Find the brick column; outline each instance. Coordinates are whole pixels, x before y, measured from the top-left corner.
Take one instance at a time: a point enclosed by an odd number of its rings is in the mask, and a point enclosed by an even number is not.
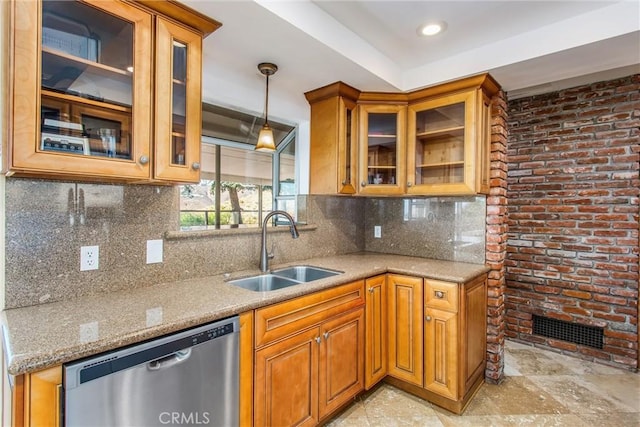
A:
[[[508,138],[507,119],[507,106],[504,92],[500,92],[492,99],[491,172],[490,194],[487,199],[486,245],[486,263],[491,268],[488,278],[488,296],[487,365],[485,373],[485,377],[488,382],[497,383],[502,381],[504,374],[505,309],[505,262],[507,246],[508,221],[507,214],[507,142]]]

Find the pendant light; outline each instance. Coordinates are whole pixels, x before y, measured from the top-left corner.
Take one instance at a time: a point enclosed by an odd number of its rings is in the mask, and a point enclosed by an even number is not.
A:
[[[260,131],[255,149],[257,151],[261,151],[272,152],[276,150],[273,132],[268,122],[268,106],[269,84],[269,76],[273,75],[279,69],[274,63],[260,63],[258,66],[259,71],[266,76],[266,88],[265,111],[265,122]]]

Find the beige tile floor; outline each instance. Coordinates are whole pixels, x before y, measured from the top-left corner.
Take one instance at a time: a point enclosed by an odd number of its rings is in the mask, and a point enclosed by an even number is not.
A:
[[[500,385],[484,384],[480,389],[463,414],[458,416],[404,392],[387,384],[383,384],[357,399],[354,403],[327,424],[332,427],[401,426],[535,426],[605,427],[640,426],[640,374],[584,361],[509,341],[505,345],[505,379]]]

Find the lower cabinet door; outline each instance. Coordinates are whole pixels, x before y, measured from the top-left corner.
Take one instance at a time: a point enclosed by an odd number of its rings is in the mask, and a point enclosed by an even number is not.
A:
[[[255,426],[308,426],[315,425],[319,422],[318,409],[318,385],[320,334],[319,328],[313,328],[292,336],[256,351],[255,362],[254,416]]]
[[[320,419],[337,409],[348,401],[359,392],[364,389],[364,309],[361,308],[336,317],[326,322],[321,325],[322,343],[320,350],[319,403]]]
[[[426,307],[425,312],[424,340],[425,356],[425,388],[440,395],[454,400],[458,399],[458,317],[457,313],[434,309]]]
[[[423,298],[423,278],[390,274],[387,276],[388,296],[388,320],[389,324],[388,335],[389,339],[388,344],[389,355],[388,364],[388,374],[394,377],[421,387],[423,386],[423,320],[422,316]]]
[[[387,375],[387,318],[386,314],[387,300],[386,275],[379,275],[366,280],[365,285],[365,296],[366,300],[365,313],[366,330],[365,347],[365,388],[370,389]]]

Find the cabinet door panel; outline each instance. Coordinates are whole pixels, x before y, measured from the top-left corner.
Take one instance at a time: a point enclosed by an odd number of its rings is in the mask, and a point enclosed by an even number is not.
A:
[[[457,342],[458,334],[457,330],[458,318],[456,313],[434,309],[426,308],[425,313],[425,333],[424,337],[425,349],[425,388],[453,400],[458,400],[458,347]]]
[[[13,101],[11,112],[12,124],[4,170],[30,175],[58,177],[102,177],[120,180],[147,179],[151,176],[151,164],[137,161],[143,156],[150,156],[151,143],[152,53],[151,14],[125,2],[115,1],[106,6],[102,1],[88,1],[81,3],[65,3],[60,10],[51,10],[61,2],[49,2],[44,6],[39,2],[12,2],[15,20],[22,24],[14,28],[11,97]],[[119,40],[121,24],[128,28],[129,39]],[[120,62],[120,58],[133,57],[132,63]],[[89,28],[95,31],[86,36],[79,33]],[[135,63],[135,69],[127,69]]]
[[[445,96],[411,105],[408,109],[407,174],[408,186],[407,192],[411,194],[474,194],[479,190],[476,186],[476,167],[483,168],[486,164],[477,164],[481,159],[476,156],[477,148],[483,144],[485,135],[478,135],[475,127],[476,121],[476,109],[477,89]],[[478,137],[481,141],[475,142]]]
[[[405,148],[406,105],[360,105],[359,110],[359,179],[359,194],[381,195],[403,194],[405,178]]]
[[[366,320],[365,369],[365,385],[367,390],[384,378],[387,373],[387,324],[388,322],[386,313],[387,299],[386,275],[381,275],[366,280],[366,307],[365,314]]]
[[[255,356],[254,415],[255,426],[294,426],[315,425],[318,421],[318,396],[317,392],[319,361],[319,344],[316,339],[320,336],[319,328],[314,328],[288,338],[257,351]]]
[[[200,182],[201,108],[201,85],[202,63],[201,59],[202,41],[200,34],[162,18],[158,18],[156,28],[156,98],[156,122],[155,143],[157,147],[155,161],[155,177],[159,179],[182,182]]]
[[[399,379],[421,386],[423,382],[423,353],[422,332],[423,282],[421,278],[412,277],[389,274],[387,286],[388,286],[389,354],[389,374]]]
[[[341,315],[326,322],[321,326],[323,344],[320,349],[319,399],[320,405],[319,411],[322,418],[340,407],[364,388],[364,370],[363,366],[364,346],[364,310],[361,308],[346,314]]]

